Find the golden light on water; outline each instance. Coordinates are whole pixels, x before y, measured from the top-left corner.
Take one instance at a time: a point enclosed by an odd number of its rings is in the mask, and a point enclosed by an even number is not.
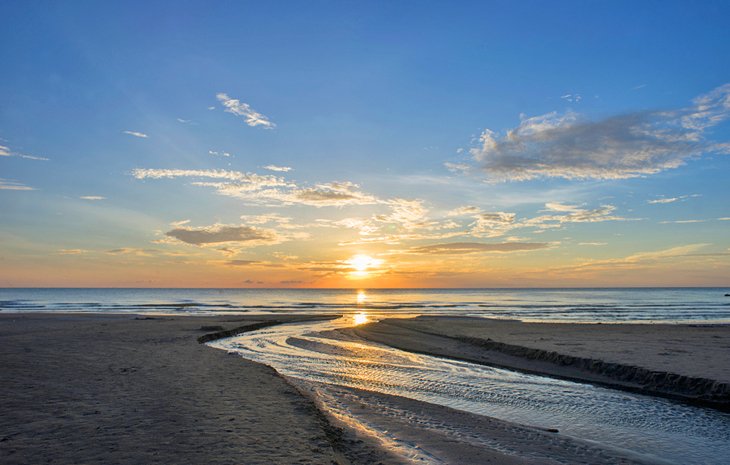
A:
[[[345,261],[349,265],[352,270],[349,274],[350,278],[360,279],[369,277],[385,262],[381,259],[377,259],[365,254],[358,254]]]
[[[370,317],[366,314],[368,313],[364,313],[360,312],[362,313],[358,313],[353,316],[353,322],[355,326],[360,325],[368,322]]]
[[[358,305],[364,304],[367,300],[367,296],[364,290],[359,290],[356,297],[356,301]]]

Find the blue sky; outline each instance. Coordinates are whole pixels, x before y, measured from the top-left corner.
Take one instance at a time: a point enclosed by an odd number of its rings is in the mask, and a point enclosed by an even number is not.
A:
[[[0,155],[0,286],[315,286],[319,287],[476,286],[727,285],[730,270],[728,186],[730,115],[730,6],[723,2],[408,2],[216,2],[5,2],[0,7],[5,26],[0,33]]]

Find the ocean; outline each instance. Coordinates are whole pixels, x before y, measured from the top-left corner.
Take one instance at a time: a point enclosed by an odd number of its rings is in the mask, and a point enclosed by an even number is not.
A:
[[[652,322],[673,323],[730,322],[730,297],[725,296],[730,290],[726,288],[611,288],[551,289],[152,289],[0,288],[0,312],[50,312],[54,311],[176,314],[275,313],[285,312],[322,313],[329,314],[367,312],[383,314],[430,314],[463,315],[536,321],[593,322]]]

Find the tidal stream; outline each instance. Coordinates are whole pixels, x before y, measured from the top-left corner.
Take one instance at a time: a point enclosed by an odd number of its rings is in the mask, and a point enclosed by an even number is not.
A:
[[[659,461],[680,464],[721,464],[730,456],[730,414],[667,400],[578,383],[408,352],[344,335],[333,330],[349,327],[375,316],[348,315],[336,320],[281,325],[214,342],[210,345],[271,366],[283,375],[309,381],[363,389],[401,396],[526,425],[557,429],[563,434],[615,448],[628,450]]]

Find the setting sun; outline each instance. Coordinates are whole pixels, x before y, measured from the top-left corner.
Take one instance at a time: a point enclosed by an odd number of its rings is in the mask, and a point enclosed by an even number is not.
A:
[[[383,260],[371,257],[371,256],[363,254],[358,254],[345,261],[352,270],[350,274],[353,277],[365,278],[371,275],[371,270],[376,269],[383,264]]]

